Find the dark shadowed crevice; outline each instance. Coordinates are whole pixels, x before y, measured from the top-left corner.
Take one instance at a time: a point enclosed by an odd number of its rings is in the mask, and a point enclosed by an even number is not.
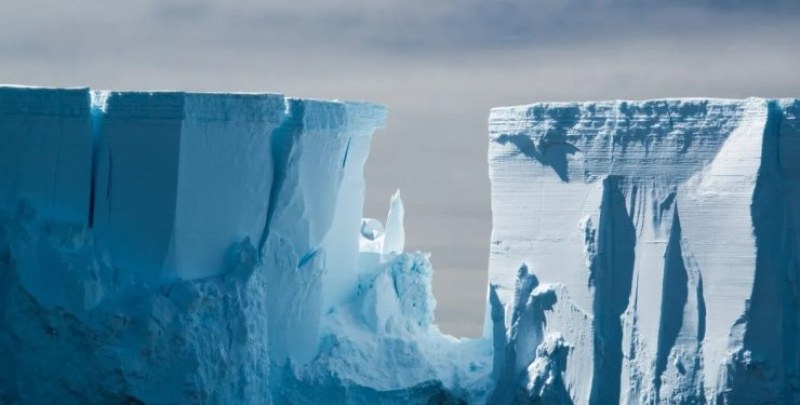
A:
[[[662,222],[665,213],[669,214],[668,213],[669,209],[673,207],[677,194],[674,190],[669,195],[654,208],[653,213],[654,217],[653,220],[654,224],[658,225]],[[655,198],[654,203],[655,205]]]
[[[505,363],[505,349],[507,342],[505,324],[505,310],[499,298],[496,285],[489,284],[489,296],[490,314],[493,328],[492,333],[494,354],[493,369],[494,380],[499,382]]]
[[[291,156],[294,143],[298,135],[303,131],[304,103],[299,100],[287,100],[286,116],[280,125],[274,129],[270,135],[270,139],[273,161],[273,181],[268,198],[268,203],[266,221],[259,243],[259,251],[262,251],[269,233],[271,223],[280,193],[286,180],[287,170]]]
[[[341,166],[343,170],[346,166],[347,161],[350,149],[352,140],[352,138],[351,137],[348,141],[345,151]]]
[[[101,107],[93,102],[90,109],[91,138],[92,144],[89,199],[88,224],[89,228],[92,228],[94,224],[94,215],[96,200],[95,194],[97,185],[97,180],[98,157],[100,146],[100,136],[103,117],[103,111]]]
[[[706,322],[707,312],[704,293],[703,287],[703,283],[702,274],[698,272],[697,287],[696,291],[697,307],[698,316],[697,337],[697,342],[703,342],[705,338],[706,330]]]
[[[297,266],[297,268],[301,268],[305,266],[307,264],[315,257],[316,257],[320,250],[320,248],[316,248],[309,251],[302,256],[299,260]]]
[[[603,182],[603,194],[598,231],[598,253],[591,265],[590,284],[596,289],[593,308],[594,316],[594,364],[590,404],[606,404],[619,403],[622,368],[622,325],[620,317],[627,308],[632,286],[635,255],[636,233],[634,222],[627,210],[622,185],[623,179],[617,176],[609,176]]]
[[[509,135],[503,134],[496,138],[495,142],[502,144],[511,143],[518,149],[520,153],[536,161],[545,166],[552,168],[563,182],[569,182],[568,167],[568,156],[576,153],[579,149],[565,140],[543,139],[536,145],[528,134],[521,134]]]
[[[684,263],[681,245],[681,227],[677,206],[673,212],[673,221],[665,253],[665,264],[662,288],[661,317],[659,324],[659,331],[653,384],[657,398],[661,387],[661,378],[667,366],[670,353],[676,342],[683,323],[684,311],[688,298],[688,285],[689,281],[687,271]]]

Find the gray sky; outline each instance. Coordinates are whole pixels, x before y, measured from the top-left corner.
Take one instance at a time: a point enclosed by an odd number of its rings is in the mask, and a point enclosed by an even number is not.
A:
[[[406,207],[407,247],[432,252],[438,320],[444,330],[459,335],[478,335],[482,322],[491,223],[486,158],[486,121],[490,107],[544,101],[691,96],[744,97],[753,95],[777,97],[800,96],[800,0],[343,0],[337,1],[83,0],[71,1],[3,0],[0,4],[0,82],[25,84],[123,89],[164,89],[279,92],[292,96],[372,100],[390,106],[388,129],[376,135],[367,169],[367,216],[384,218],[391,192],[400,187]]]

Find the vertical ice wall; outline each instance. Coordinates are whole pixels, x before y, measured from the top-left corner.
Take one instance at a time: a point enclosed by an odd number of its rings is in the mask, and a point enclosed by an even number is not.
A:
[[[494,226],[490,264],[490,308],[496,352],[497,400],[509,401],[529,381],[537,381],[534,353],[498,349],[520,345],[512,334],[531,304],[519,309],[522,301],[538,302],[534,294],[520,298],[518,270],[523,263],[538,282],[559,291],[557,303],[548,309],[545,331],[536,343],[544,346],[562,338],[569,352],[562,374],[570,398],[577,403],[688,403],[710,401],[755,401],[779,398],[787,403],[798,400],[798,314],[796,221],[800,211],[789,195],[797,194],[797,137],[797,100],[712,100],[696,99],[637,102],[556,103],[493,109],[490,120],[490,170]]]
[[[754,403],[772,401],[779,403],[800,403],[800,298],[800,240],[797,235],[800,228],[800,165],[800,100],[780,100],[770,104],[763,145],[762,163],[751,207],[754,234],[757,252],[753,290],[747,310],[741,320],[742,327],[735,334],[737,349],[729,353],[718,383],[731,389],[717,394],[717,400],[732,403]]]
[[[299,362],[310,360],[319,341],[319,323],[322,312],[355,290],[358,283],[358,231],[363,203],[363,168],[372,131],[383,125],[386,111],[383,107],[362,103],[344,103],[288,99],[288,117],[273,137],[276,171],[267,220],[267,228],[261,243],[269,283],[280,293],[269,295],[269,308],[279,316],[270,316],[270,353],[275,363],[282,364],[289,356]]]
[[[384,236],[375,220],[361,224],[363,169],[372,132],[383,125],[386,109],[372,104],[289,99],[279,95],[102,92],[0,87],[0,351],[0,403],[259,403],[305,401],[447,401],[466,398],[481,403],[494,384],[491,403],[797,403],[800,383],[800,237],[800,102],[796,100],[666,100],[642,102],[561,103],[494,109],[491,119],[490,169],[494,217],[487,329],[494,348],[493,381],[487,378],[488,340],[469,342],[443,336],[433,324],[429,261],[424,254],[404,254],[400,195],[393,198]],[[359,232],[365,236],[359,256]]]
[[[359,234],[363,212],[365,189],[363,169],[369,152],[371,137],[376,125],[385,121],[387,111],[383,108],[378,108],[360,103],[345,103],[346,121],[341,123],[349,134],[341,163],[343,179],[339,187],[336,205],[337,211],[325,239],[326,249],[326,265],[331,268],[342,269],[335,273],[331,272],[324,273],[325,282],[328,286],[323,297],[325,309],[342,302],[351,292],[351,286],[357,284],[358,276],[358,261],[359,243],[358,238],[342,238],[343,235]]]
[[[126,93],[112,92],[96,98],[103,101],[94,108],[103,110],[96,119],[97,143],[93,224],[99,248],[106,250],[113,267],[138,272],[132,278],[152,282],[167,278],[195,279],[221,273],[223,262],[229,247],[247,237],[256,242],[264,232],[273,174],[273,155],[270,142],[272,133],[284,118],[284,101],[281,95],[154,93]]]
[[[372,133],[383,125],[387,110],[374,104],[293,99],[267,94],[205,94],[174,92],[92,92],[87,89],[67,90],[0,88],[0,187],[0,354],[0,402],[45,403],[127,402],[166,403],[199,402],[228,403],[271,403],[272,368],[283,370],[286,361],[303,362],[315,354],[321,313],[358,290],[358,232],[363,202],[363,167]]]
[[[52,221],[55,234],[64,222],[85,229],[90,219],[90,192],[92,149],[89,112],[89,94],[87,89],[62,89],[19,87],[0,87],[0,221],[12,215],[26,217],[37,216]],[[47,257],[41,257],[32,251],[19,249],[17,259],[25,270],[20,273],[19,281],[45,305],[75,303],[79,306],[86,300],[91,301],[91,288],[72,294],[61,291],[61,285],[71,277],[51,271],[58,262]],[[0,231],[0,264],[4,259],[3,252],[10,241]]]
[[[21,203],[28,204],[44,217],[86,224],[89,214],[89,195],[92,146],[89,113],[89,95],[87,89],[60,89],[17,87],[0,87],[0,174],[0,210],[16,211]]]

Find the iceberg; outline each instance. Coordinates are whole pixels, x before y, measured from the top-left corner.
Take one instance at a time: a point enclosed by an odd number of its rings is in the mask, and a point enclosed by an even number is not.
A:
[[[493,399],[499,403],[513,402],[519,395],[552,403],[797,403],[800,399],[800,312],[798,282],[800,275],[800,240],[795,236],[800,222],[800,134],[800,100],[751,100],[685,99],[583,103],[547,103],[494,109],[491,114],[489,163],[492,186],[493,228],[489,274],[490,300],[486,333],[493,335],[497,386]]]
[[[399,193],[392,198],[386,228],[377,220],[362,221],[364,190],[363,170],[373,132],[384,125],[386,109],[377,104],[288,98],[278,94],[238,94],[94,91],[87,89],[0,87],[0,187],[0,358],[0,403],[390,403],[471,400],[488,392],[491,352],[485,341],[463,341],[444,335],[434,323],[429,255],[404,252],[403,208]],[[461,356],[464,349],[480,355]]]
[[[0,390],[0,403],[78,403],[419,404],[796,403],[800,398],[800,241],[800,136],[800,101],[692,99],[539,104],[493,109],[490,118],[489,165],[492,184],[493,228],[484,336],[475,340],[443,334],[436,325],[429,254],[405,251],[404,210],[399,191],[390,199],[386,221],[362,217],[365,185],[363,171],[373,133],[384,126],[387,110],[378,104],[289,98],[278,94],[101,91],[0,86]]]

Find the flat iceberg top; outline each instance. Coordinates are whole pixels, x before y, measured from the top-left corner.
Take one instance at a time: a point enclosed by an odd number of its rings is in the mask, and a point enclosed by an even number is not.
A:
[[[63,116],[74,117],[87,114],[89,110],[89,96],[87,88],[55,88],[8,86],[2,85],[0,89],[0,116]]]
[[[752,97],[745,99],[708,98],[674,98],[643,100],[618,100],[571,102],[542,102],[516,106],[496,107],[491,110],[489,119],[490,133],[519,129],[526,124],[538,124],[537,129],[542,128],[542,124],[557,125],[562,128],[573,127],[580,129],[597,129],[600,122],[621,121],[644,124],[658,124],[666,122],[670,125],[704,121],[709,122],[722,119],[738,118],[744,110],[756,108],[772,103],[782,108],[786,108],[800,101],[794,98],[774,99]],[[666,128],[662,125],[647,127],[651,132],[668,131],[676,128]],[[608,132],[619,132],[624,127],[608,128]]]
[[[93,105],[104,110],[106,117],[123,119],[138,118],[161,119],[188,119],[229,121],[233,120],[277,122],[281,120],[284,112],[284,99],[283,95],[267,94],[251,95],[235,94],[170,92],[93,92]]]
[[[101,109],[106,116],[123,118],[188,119],[227,121],[238,120],[257,122],[278,122],[288,114],[289,104],[294,103],[317,113],[324,111],[340,118],[326,120],[327,124],[336,123],[352,126],[372,126],[383,127],[387,112],[386,107],[380,104],[362,101],[324,100],[309,98],[291,98],[278,93],[218,92],[148,91],[93,90],[85,87],[63,88],[24,86],[0,84],[0,115],[7,116],[17,115],[24,116],[84,116],[92,109]]]
[[[564,110],[574,108],[611,108],[618,105],[627,105],[634,109],[649,109],[661,107],[673,108],[691,105],[701,106],[706,105],[715,106],[739,106],[749,100],[775,101],[782,104],[797,101],[797,98],[771,98],[751,97],[743,99],[728,98],[682,97],[649,99],[637,100],[630,99],[604,100],[570,101],[547,101],[508,106],[500,106],[492,108],[490,114],[490,121],[512,112],[551,110]]]
[[[381,105],[367,102],[289,98],[277,93],[235,93],[164,91],[146,92],[136,91],[92,91],[93,106],[103,110],[106,116],[110,118],[183,119],[213,121],[279,122],[284,119],[288,112],[290,104],[302,105],[304,110],[313,111],[318,115],[323,113],[335,117],[324,120],[327,125],[334,124],[338,125],[351,124],[377,126],[382,126],[386,115],[386,108]]]
[[[490,136],[493,146],[490,151],[490,159],[532,159],[553,168],[565,182],[579,175],[586,180],[605,175],[634,175],[681,180],[691,175],[709,162],[719,151],[726,139],[735,129],[747,124],[765,121],[771,108],[789,113],[798,109],[798,99],[774,99],[752,98],[738,100],[724,99],[688,98],[638,101],[559,102],[495,108],[491,112],[489,122]]]

